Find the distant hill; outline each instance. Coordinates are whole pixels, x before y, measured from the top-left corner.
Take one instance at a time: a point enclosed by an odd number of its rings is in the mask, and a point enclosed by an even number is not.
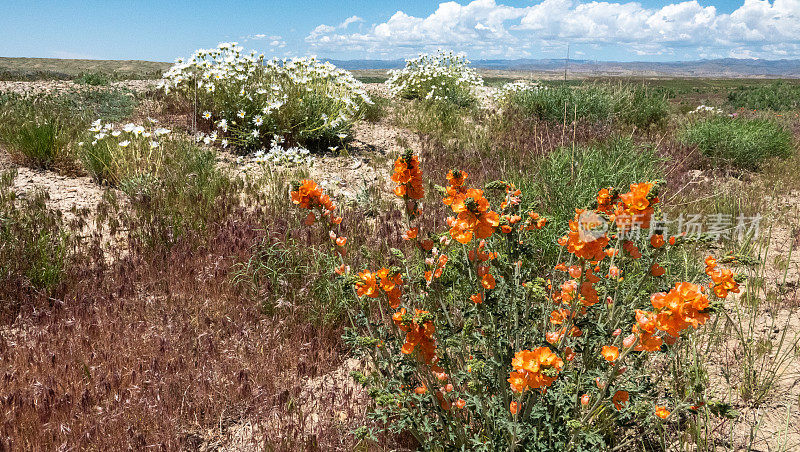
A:
[[[660,77],[741,78],[800,78],[800,60],[773,60],[729,58],[678,62],[608,62],[585,60],[543,59],[489,60],[476,60],[471,63],[484,71],[512,71],[516,73],[533,73],[537,76],[550,77],[563,76],[565,64],[569,75],[575,77],[627,77],[631,76]],[[83,73],[100,72],[119,79],[146,79],[159,78],[173,63],[135,60],[102,60],[0,57],[0,80],[71,79]],[[374,76],[385,76],[385,70],[404,67],[404,60],[345,60],[329,59],[336,66],[350,70],[367,71]]]
[[[779,78],[800,78],[800,60],[727,59],[718,59],[677,62],[606,62],[587,60],[544,59],[488,60],[473,60],[471,65],[482,69],[538,72],[558,74],[563,74],[566,64],[568,72],[575,75],[596,76],[651,76],[682,77]],[[380,69],[385,70],[404,67],[404,60],[340,60],[330,59],[331,63],[348,70]]]
[[[83,73],[103,73],[119,79],[146,79],[159,78],[163,72],[169,68],[172,63],[134,60],[103,60],[69,59],[0,57],[0,79],[9,80],[60,79],[66,80],[72,79]]]

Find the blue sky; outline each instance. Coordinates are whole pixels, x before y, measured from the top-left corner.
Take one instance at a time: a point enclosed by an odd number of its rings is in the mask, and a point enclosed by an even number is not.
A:
[[[800,58],[800,0],[701,0],[666,2],[646,1],[633,2],[625,1],[593,2],[574,0],[462,0],[453,2],[352,0],[348,1],[151,1],[26,1],[4,0],[0,22],[0,56],[20,56],[170,61],[225,41],[237,41],[247,49],[255,49],[269,56],[315,55],[343,59],[394,59],[443,48],[466,53],[469,58],[562,58],[569,43],[573,58],[627,61],[669,61],[719,57],[760,58]]]

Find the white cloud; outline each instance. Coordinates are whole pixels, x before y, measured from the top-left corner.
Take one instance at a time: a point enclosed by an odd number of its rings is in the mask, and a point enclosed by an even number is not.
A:
[[[273,49],[283,48],[286,47],[286,43],[282,36],[278,35],[256,34],[252,34],[247,36],[241,37],[242,42],[254,41],[258,41],[262,40],[269,41],[269,46]]]
[[[730,14],[720,14],[714,6],[703,6],[696,0],[683,1],[658,8],[646,8],[637,2],[616,2],[594,1],[584,3],[574,0],[544,0],[528,7],[515,7],[499,4],[494,0],[476,0],[465,4],[450,1],[442,3],[427,17],[415,17],[398,10],[384,22],[370,25],[357,32],[346,32],[347,25],[363,20],[354,15],[337,26],[319,25],[305,38],[311,49],[319,53],[355,52],[376,55],[405,56],[438,48],[450,48],[466,52],[473,57],[522,57],[564,47],[568,43],[615,48],[630,55],[659,55],[692,52],[696,55],[725,56],[732,54],[773,58],[800,57],[800,0],[747,0]]]
[[[364,22],[364,19],[356,15],[353,15],[344,20],[338,27],[338,28],[343,29],[347,28],[350,24],[362,22]]]

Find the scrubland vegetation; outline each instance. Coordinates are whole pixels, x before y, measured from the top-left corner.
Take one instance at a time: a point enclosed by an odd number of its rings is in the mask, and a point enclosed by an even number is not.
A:
[[[269,450],[793,450],[800,446],[800,394],[793,383],[800,375],[798,304],[800,228],[799,119],[790,82],[716,91],[639,83],[521,81],[488,89],[463,57],[443,53],[412,60],[382,86],[366,86],[347,73],[314,59],[271,60],[226,43],[176,64],[145,93],[109,86],[102,77],[86,76],[75,83],[89,90],[39,96],[0,94],[0,320],[0,448],[12,450],[62,449]],[[52,187],[29,186],[17,175],[25,170],[58,178],[82,178],[103,199],[91,209],[65,209],[52,201]]]

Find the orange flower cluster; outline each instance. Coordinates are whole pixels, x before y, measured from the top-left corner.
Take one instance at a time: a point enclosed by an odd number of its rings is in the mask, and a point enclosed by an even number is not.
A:
[[[513,391],[518,392],[522,392],[527,389],[536,389],[545,388],[551,385],[555,380],[563,367],[564,363],[562,359],[547,347],[538,347],[532,351],[530,350],[524,350],[517,352],[512,360],[512,366],[514,370],[510,374],[508,380]]]
[[[523,223],[522,229],[530,231],[536,229],[542,229],[546,224],[547,220],[545,217],[541,217],[538,213],[532,211],[528,213],[529,218]]]
[[[342,217],[334,217],[333,214],[336,208],[328,195],[323,193],[322,189],[312,180],[303,180],[299,183],[295,183],[290,194],[291,199],[294,204],[303,209],[313,210],[318,208],[322,209],[322,216],[330,216],[332,224],[338,224],[342,222]],[[305,220],[305,225],[310,225],[314,223],[317,217],[310,211]]]
[[[593,284],[597,283],[601,279],[594,273],[594,269],[589,268],[582,283],[579,284],[575,279],[567,279],[560,287],[560,292],[553,293],[552,297],[554,302],[569,305],[578,297],[582,305],[586,307],[592,306],[599,302],[599,295]],[[572,278],[580,278],[582,272],[581,267],[573,265],[568,268],[562,263],[556,266],[555,269],[568,272]]]
[[[697,327],[705,323],[709,316],[707,312],[709,305],[709,300],[703,292],[703,287],[687,282],[677,283],[669,293],[662,292],[651,295],[651,304],[656,309],[655,327],[674,337],[678,337],[680,332],[690,326]]]
[[[505,182],[506,186],[505,190],[506,192],[506,196],[504,200],[501,204],[501,210],[506,210],[507,207],[518,205],[521,201],[521,192],[513,183]]]
[[[446,254],[441,254],[437,260],[433,257],[426,259],[426,263],[432,266],[434,266],[433,270],[427,270],[424,276],[426,281],[429,286],[434,279],[440,278],[443,273],[444,268],[449,259]]]
[[[496,212],[489,210],[489,203],[483,195],[483,191],[478,189],[468,189],[462,194],[457,194],[451,201],[451,207],[453,212],[457,213],[457,217],[452,217],[448,218],[449,231],[453,239],[463,244],[469,243],[475,235],[480,239],[484,239],[490,237],[499,224],[499,216]]]
[[[423,199],[424,191],[422,183],[422,171],[417,157],[409,150],[399,157],[394,164],[394,172],[390,179],[399,185],[393,190],[395,194],[400,197],[406,197],[415,200]]]
[[[359,280],[356,283],[356,292],[359,297],[366,296],[370,298],[378,298],[382,291],[386,296],[391,306],[395,309],[399,306],[402,294],[400,287],[403,283],[400,272],[392,274],[388,268],[383,268],[374,273],[368,270],[358,273]]]
[[[617,205],[614,210],[614,215],[618,228],[624,231],[628,230],[635,225],[645,229],[650,227],[650,223],[654,210],[653,206],[659,202],[658,197],[650,193],[655,184],[652,182],[643,182],[638,184],[630,184],[630,192],[618,195],[622,203]]]
[[[577,257],[592,261],[601,261],[605,255],[604,249],[607,245],[609,240],[604,229],[606,224],[605,220],[601,217],[596,212],[589,210],[576,209],[576,214],[574,220],[569,220],[569,231],[567,235],[559,239],[560,246],[566,246],[568,251]]]
[[[635,313],[636,323],[632,328],[633,335],[629,336],[622,344],[626,346],[631,346],[638,337],[634,351],[643,351],[654,352],[659,350],[662,344],[662,339],[655,336],[656,332],[656,314],[652,312],[648,312],[637,309]]]
[[[729,293],[740,293],[739,285],[734,279],[733,273],[730,269],[719,267],[716,261],[712,256],[708,256],[705,260],[706,266],[705,273],[711,277],[712,281],[709,286],[718,298],[726,298]]]
[[[416,348],[419,352],[419,357],[421,361],[429,365],[435,363],[435,352],[436,348],[433,336],[435,329],[433,321],[433,316],[427,311],[416,309],[413,317],[408,315],[405,308],[393,313],[393,321],[401,331],[406,333],[405,342],[401,350],[403,354],[411,354]]]

